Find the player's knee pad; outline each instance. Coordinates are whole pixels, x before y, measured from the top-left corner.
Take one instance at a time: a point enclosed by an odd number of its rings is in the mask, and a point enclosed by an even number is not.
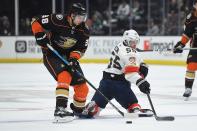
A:
[[[58,74],[57,79],[57,88],[69,88],[69,87],[71,80],[72,79],[70,74],[66,71],[62,71],[62,72]]]
[[[64,71],[60,73],[59,73],[57,77],[57,82],[56,93],[56,97],[59,97],[60,99],[64,98],[68,98],[69,94],[69,86],[71,79],[71,77],[69,73],[65,71]]]
[[[94,102],[96,101],[92,101],[88,103],[85,108],[83,112],[87,114],[92,117],[97,116],[100,114],[101,108]]]
[[[187,69],[187,70],[195,72],[197,69],[197,62],[190,62],[189,64],[188,62]]]
[[[82,83],[84,84],[76,85],[74,87],[74,93],[75,91],[73,103],[76,107],[85,107],[86,98],[89,91],[89,89],[86,83]]]
[[[77,98],[82,99],[86,98],[89,91],[89,89],[86,83],[81,83],[83,84],[76,85],[74,86],[75,96]]]

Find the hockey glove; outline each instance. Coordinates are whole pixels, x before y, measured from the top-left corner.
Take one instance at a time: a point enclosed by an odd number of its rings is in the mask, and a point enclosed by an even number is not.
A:
[[[74,67],[78,65],[79,64],[77,59],[75,58],[69,58],[69,61],[68,59],[70,66],[74,66]]]
[[[181,41],[177,42],[178,43],[174,46],[173,53],[182,53],[183,51],[183,47],[184,49],[185,45],[181,43]]]
[[[47,34],[43,32],[39,32],[35,34],[35,36],[37,44],[43,47],[47,47],[45,46],[49,43],[49,39],[47,38]]]
[[[148,65],[145,63],[141,63],[140,66],[139,71],[140,77],[141,75],[144,79],[147,75],[148,73],[149,68],[148,70]]]
[[[150,85],[145,79],[141,78],[137,80],[136,85],[139,87],[140,91],[146,94],[148,93],[149,95],[150,91]]]
[[[72,72],[76,72],[75,71],[78,67],[79,64],[77,59],[76,58],[72,58],[72,57],[68,59],[70,67],[70,71]]]

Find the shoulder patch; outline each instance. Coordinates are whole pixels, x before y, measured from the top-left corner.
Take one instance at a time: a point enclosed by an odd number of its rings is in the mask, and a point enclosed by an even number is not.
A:
[[[56,17],[58,20],[62,20],[63,19],[63,15],[61,14],[57,14]]]

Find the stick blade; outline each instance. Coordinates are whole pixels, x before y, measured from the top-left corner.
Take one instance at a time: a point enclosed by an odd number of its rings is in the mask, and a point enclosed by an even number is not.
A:
[[[164,117],[156,117],[156,120],[159,121],[174,121],[176,119],[172,116],[166,116]]]

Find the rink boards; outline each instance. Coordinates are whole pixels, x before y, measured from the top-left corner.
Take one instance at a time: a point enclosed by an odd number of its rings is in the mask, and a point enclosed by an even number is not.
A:
[[[144,50],[149,49],[158,50],[160,51],[144,52],[141,53],[142,57],[147,63],[151,64],[174,65],[184,65],[188,52],[189,51],[185,51],[181,54],[174,54],[170,51],[166,51],[166,49],[172,49],[176,43],[180,38],[180,36],[142,36],[140,39],[140,43],[138,47]],[[30,63],[31,62],[33,63],[42,61],[42,55],[40,47],[36,45],[35,38],[32,36],[11,36],[9,37],[0,37],[0,62],[3,63],[14,63],[18,62],[19,63],[26,62]],[[109,56],[113,47],[123,40],[121,36],[96,36],[94,37],[90,37],[89,44],[88,48],[85,55],[84,56],[81,60],[82,62],[87,63],[104,63],[108,62]]]

